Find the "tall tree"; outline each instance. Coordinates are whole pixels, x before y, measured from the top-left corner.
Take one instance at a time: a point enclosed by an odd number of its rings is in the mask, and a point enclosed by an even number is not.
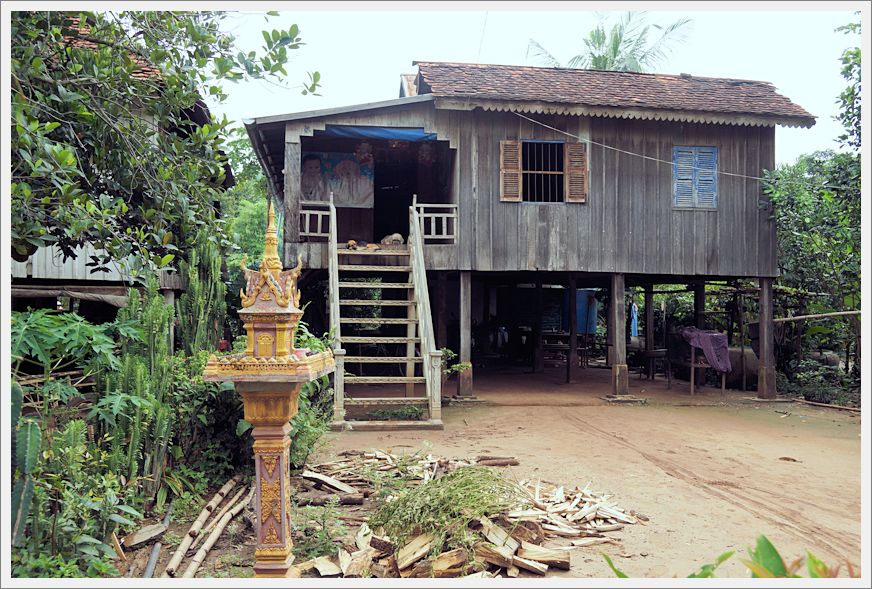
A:
[[[230,122],[209,116],[201,99],[208,95],[219,102],[226,98],[224,83],[261,78],[283,83],[291,51],[302,45],[298,26],[263,32],[264,44],[260,52],[239,50],[235,37],[223,28],[226,12],[13,12],[11,17],[12,125],[11,241],[14,259],[23,260],[38,247],[55,243],[66,257],[75,255],[76,247],[88,242],[107,253],[88,262],[97,268],[128,256],[134,271],[143,266],[161,266],[170,263],[183,244],[202,232],[217,242],[225,232],[215,207],[225,175],[225,130]],[[315,71],[303,86],[303,93],[315,92],[320,78]]]
[[[565,66],[561,66],[561,62],[535,40],[530,38],[527,55],[532,56],[540,63],[545,66],[618,71],[640,72],[653,70],[666,56],[672,43],[682,42],[686,38],[685,33],[686,27],[691,23],[691,19],[680,19],[665,27],[655,24],[645,24],[647,12],[629,12],[607,32],[605,18],[601,18],[596,27],[583,39],[584,47],[583,51],[568,60]],[[653,29],[661,34],[649,43],[649,33]]]
[[[800,157],[795,164],[779,166],[774,172],[767,172],[766,192],[772,203],[778,234],[779,281],[782,285],[806,291],[826,293],[826,297],[815,298],[810,310],[823,312],[859,309],[861,289],[861,204],[860,113],[861,96],[860,75],[860,48],[850,46],[842,54],[842,74],[849,84],[836,100],[842,109],[835,118],[843,123],[845,133],[837,139],[853,152],[820,151]],[[829,345],[841,343],[845,346],[844,358],[849,359],[848,349],[854,349],[854,369],[859,370],[860,346],[860,321],[856,315],[812,327],[805,334],[816,332],[825,336]],[[854,23],[836,29],[845,32],[859,32],[859,23]]]
[[[841,56],[842,68],[841,73],[849,84],[840,95],[837,102],[841,108],[840,114],[836,117],[843,125],[845,133],[839,137],[842,144],[851,148],[856,151],[860,149],[861,130],[861,48],[854,46],[846,49]],[[850,23],[835,30],[850,34],[860,32],[860,23]]]

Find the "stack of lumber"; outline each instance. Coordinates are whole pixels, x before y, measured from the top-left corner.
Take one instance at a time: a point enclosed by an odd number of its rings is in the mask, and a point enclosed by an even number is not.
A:
[[[340,453],[340,459],[311,466],[310,470],[350,484],[365,483],[364,470],[371,469],[381,472],[395,473],[404,478],[426,482],[465,466],[512,466],[520,464],[514,457],[488,456],[479,456],[474,459],[463,459],[435,457],[431,454],[423,456],[414,455],[405,457],[378,450],[367,452],[351,450]]]
[[[624,511],[611,500],[611,496],[594,493],[587,486],[570,488],[542,481],[520,481],[519,485],[529,497],[527,503],[509,511],[487,515],[469,522],[467,529],[453,532],[444,544],[448,548],[434,554],[434,538],[428,533],[415,534],[400,544],[364,523],[358,528],[353,545],[341,545],[336,555],[316,558],[296,565],[297,573],[303,575],[391,578],[450,577],[478,578],[499,576],[517,577],[523,574],[543,576],[555,571],[570,569],[570,552],[599,544],[621,544],[613,535],[625,526],[647,521],[644,515]],[[436,458],[430,455],[403,459],[386,452],[370,452],[347,452],[338,460],[312,466],[303,476],[306,480],[318,480],[322,486],[349,495],[340,485],[353,486],[353,493],[363,496],[368,491],[366,478],[360,474],[362,469],[393,472],[413,485],[424,484],[458,468],[495,462],[517,464],[513,458],[481,456],[474,460]]]

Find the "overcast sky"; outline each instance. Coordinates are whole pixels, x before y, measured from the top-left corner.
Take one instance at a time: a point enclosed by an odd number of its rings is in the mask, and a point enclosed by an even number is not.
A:
[[[503,2],[498,5],[480,4],[463,11],[459,5],[429,5],[426,11],[414,3],[383,3],[379,9],[351,12],[349,5],[301,4],[304,9],[284,11],[266,23],[262,15],[242,12],[227,23],[243,47],[254,49],[262,45],[261,29],[299,25],[305,46],[293,53],[290,80],[303,82],[307,71],[320,70],[323,84],[319,96],[301,96],[299,90],[286,90],[261,82],[228,86],[230,97],[224,105],[211,105],[216,114],[226,113],[233,120],[397,98],[401,73],[414,72],[413,60],[528,65],[540,65],[527,56],[528,40],[535,39],[563,63],[582,50],[582,38],[596,25],[599,15],[610,15],[609,23],[616,22],[621,12],[597,12],[582,4],[535,4],[537,10],[517,11],[522,5]],[[842,127],[831,118],[837,113],[836,98],[846,85],[841,76],[839,57],[846,46],[859,44],[859,36],[834,32],[835,28],[856,19],[852,9],[860,4],[819,3],[828,10],[791,9],[792,3],[767,4],[767,10],[751,10],[748,5],[719,5],[716,10],[670,11],[657,10],[658,3],[640,5],[648,8],[648,23],[666,25],[680,18],[690,18],[684,42],[673,45],[673,50],[656,70],[660,73],[751,79],[773,82],[777,90],[818,118],[813,129],[777,128],[776,162],[793,162],[798,155],[820,149],[839,147],[835,140]],[[695,8],[705,7],[703,3],[686,3]]]

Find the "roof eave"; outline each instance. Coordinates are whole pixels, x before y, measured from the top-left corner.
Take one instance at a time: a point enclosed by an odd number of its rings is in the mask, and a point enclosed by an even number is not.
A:
[[[283,200],[283,193],[280,192],[276,180],[271,172],[271,167],[264,156],[263,149],[264,138],[260,134],[256,120],[244,119],[243,122],[256,156],[266,177],[268,183],[274,197],[279,200]]]
[[[258,125],[313,119],[356,112],[398,107],[411,104],[434,101],[434,95],[427,94],[425,95],[417,95],[382,101],[344,106],[317,110],[260,117],[251,119],[252,123]]]
[[[811,128],[815,123],[815,116],[804,117],[792,115],[703,112],[699,111],[612,107],[596,106],[538,101],[517,101],[457,96],[459,97],[436,97],[434,108],[448,110],[472,110],[479,108],[488,111],[509,112],[513,111],[534,114],[555,114],[612,118],[737,125],[742,126],[757,126],[772,127],[777,126]]]

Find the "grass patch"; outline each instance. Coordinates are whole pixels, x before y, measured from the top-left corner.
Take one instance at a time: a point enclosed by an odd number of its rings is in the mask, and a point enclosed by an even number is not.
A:
[[[389,409],[370,411],[368,417],[372,420],[381,420],[385,421],[398,420],[420,420],[423,416],[423,410],[419,407],[412,405],[408,405],[402,407]]]
[[[472,538],[467,529],[470,522],[484,515],[491,515],[519,507],[527,502],[527,496],[522,489],[498,472],[489,468],[469,466],[460,468],[453,472],[409,490],[395,499],[384,503],[370,518],[370,526],[374,529],[383,525],[385,531],[400,547],[413,536],[422,533],[430,533],[434,536],[433,553],[471,544]]]

